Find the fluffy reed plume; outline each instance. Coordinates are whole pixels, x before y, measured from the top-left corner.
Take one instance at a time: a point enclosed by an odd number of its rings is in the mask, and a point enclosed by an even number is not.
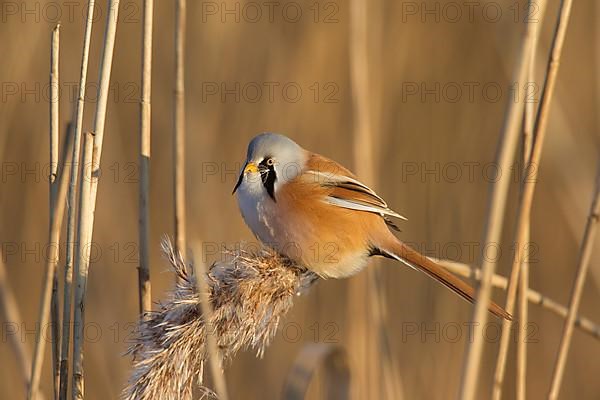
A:
[[[228,254],[228,260],[217,262],[210,267],[206,280],[210,299],[214,311],[211,322],[223,362],[231,359],[238,350],[249,348],[255,350],[260,358],[274,336],[281,319],[292,306],[294,296],[300,294],[318,278],[315,274],[270,250],[262,249],[254,253],[235,251]],[[181,255],[168,238],[162,244],[164,254],[179,280],[169,299],[140,322],[136,343],[129,351],[134,354],[134,367],[124,398],[129,400],[156,399],[191,399],[195,380],[202,386],[203,378],[203,365],[207,358],[205,322],[200,310],[201,297],[197,293],[192,266],[186,264]],[[208,388],[200,387],[204,394],[213,394]]]

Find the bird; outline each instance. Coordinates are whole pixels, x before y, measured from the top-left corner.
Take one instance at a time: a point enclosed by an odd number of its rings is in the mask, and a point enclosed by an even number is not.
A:
[[[246,158],[232,193],[236,195],[239,208],[244,221],[256,237],[264,244],[323,278],[344,278],[352,276],[366,267],[371,257],[378,256],[396,260],[428,275],[471,303],[475,300],[475,289],[435,262],[404,243],[392,233],[392,229],[399,230],[394,220],[406,220],[406,218],[389,208],[386,202],[373,190],[362,182],[348,169],[336,162],[319,154],[306,150],[291,139],[281,134],[267,132],[256,135],[249,143]],[[492,301],[489,306],[489,311],[498,317],[510,320],[512,316],[501,307]]]

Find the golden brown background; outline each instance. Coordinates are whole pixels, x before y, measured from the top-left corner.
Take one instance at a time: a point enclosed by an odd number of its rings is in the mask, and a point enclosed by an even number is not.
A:
[[[475,2],[472,20],[461,1],[375,1],[369,3],[372,111],[375,117],[378,181],[376,188],[392,207],[408,217],[399,236],[427,253],[476,264],[478,257],[467,254],[481,239],[489,186],[484,166],[493,160],[507,102],[511,100],[511,76],[525,17],[524,1]],[[240,217],[231,190],[249,138],[261,131],[282,132],[306,147],[352,167],[352,107],[349,66],[349,1],[279,1],[271,22],[264,2],[259,20],[245,2],[213,2],[190,0],[188,6],[186,81],[188,243],[198,240],[226,245],[253,238]],[[68,8],[64,2],[1,2],[0,42],[2,95],[0,107],[0,151],[3,171],[0,189],[0,238],[10,283],[16,294],[23,322],[18,331],[29,348],[33,347],[47,231],[48,93],[47,89],[50,33],[56,22],[61,21],[61,125],[70,120],[79,73],[86,2],[76,0]],[[142,10],[140,1],[123,1],[117,36],[94,236],[99,253],[91,267],[87,298],[86,395],[91,399],[116,399],[125,384],[131,359],[124,355],[130,331],[137,318],[137,259],[138,123]],[[532,216],[532,240],[537,251],[531,269],[531,286],[563,304],[567,303],[591,195],[598,150],[600,77],[600,2],[575,1],[556,88]],[[386,320],[393,358],[398,362],[405,399],[447,399],[457,393],[471,307],[430,279],[386,260],[378,264],[385,284],[388,313]],[[277,399],[295,356],[306,342],[332,340],[344,346],[349,341],[349,318],[363,319],[346,308],[347,281],[322,281],[305,296],[300,297],[262,361],[251,352],[240,353],[226,371],[230,396],[235,399]],[[151,184],[151,271],[153,301],[163,299],[174,281],[159,253],[160,236],[173,233],[172,184],[173,1],[155,2]],[[530,306],[532,341],[529,345],[528,394],[533,400],[546,395],[563,321],[537,306]],[[563,399],[597,399],[600,394],[600,342],[576,330],[561,393]],[[0,349],[0,398],[23,398],[24,392],[3,325]],[[600,254],[595,254],[583,297],[580,313],[599,322]],[[107,6],[102,0],[96,7],[101,15],[94,25],[88,83],[94,92]],[[507,275],[517,190],[512,184],[498,272]],[[497,349],[497,330],[491,327],[478,398],[488,397]],[[558,2],[550,0],[538,52],[538,79],[542,78]],[[505,398],[514,398],[514,343],[510,351]],[[96,94],[88,92],[84,129],[91,129]],[[41,387],[48,397],[51,391],[49,346]],[[285,96],[284,85],[302,88],[297,101]],[[239,9],[238,16],[223,14],[223,8]],[[289,21],[297,8],[303,12],[296,22]],[[218,93],[210,96],[205,90],[216,85]],[[207,7],[217,7],[217,15],[207,14]],[[451,326],[461,326],[458,341]],[[468,85],[474,85],[474,98],[469,98]],[[451,3],[463,13],[456,19]],[[310,398],[319,398],[319,391],[313,387]],[[498,8],[503,14],[497,21],[492,18]],[[225,94],[220,85],[240,94]],[[268,84],[274,87],[274,97],[269,98]],[[416,85],[419,94],[406,93]],[[457,164],[462,177],[454,179]],[[421,85],[435,93],[425,95]],[[497,100],[494,88],[503,89]],[[467,165],[474,165],[472,180]],[[257,100],[255,87],[263,88]],[[406,334],[417,326],[418,334]],[[415,176],[406,172],[417,167]]]

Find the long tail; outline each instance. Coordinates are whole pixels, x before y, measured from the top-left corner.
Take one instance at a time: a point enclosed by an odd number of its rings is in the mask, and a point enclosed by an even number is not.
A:
[[[444,285],[471,303],[475,302],[475,289],[448,271],[444,268],[395,238],[393,242],[388,244],[387,249],[382,249],[386,256],[408,264],[408,265],[425,273]],[[488,310],[495,315],[508,320],[512,320],[512,316],[496,303],[492,301],[489,306]]]

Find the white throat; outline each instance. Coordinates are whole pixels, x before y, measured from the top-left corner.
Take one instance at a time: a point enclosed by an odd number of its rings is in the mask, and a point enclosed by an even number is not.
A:
[[[276,241],[275,227],[271,224],[276,214],[277,204],[269,196],[265,188],[260,179],[252,179],[249,175],[245,175],[236,193],[239,208],[245,222],[258,239],[264,243],[272,243]]]

